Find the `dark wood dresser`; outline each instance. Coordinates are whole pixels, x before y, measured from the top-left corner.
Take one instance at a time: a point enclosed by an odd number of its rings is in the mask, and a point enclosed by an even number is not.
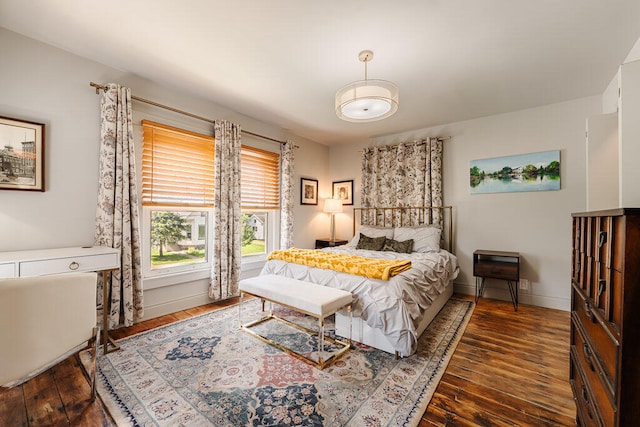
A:
[[[640,422],[640,209],[617,209],[611,210],[573,214],[572,288],[571,336],[570,359],[570,379],[577,408],[577,423],[582,426],[637,426]]]

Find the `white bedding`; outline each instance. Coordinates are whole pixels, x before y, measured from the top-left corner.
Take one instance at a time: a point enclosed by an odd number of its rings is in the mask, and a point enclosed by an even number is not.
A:
[[[386,281],[357,276],[278,260],[268,260],[260,274],[276,274],[349,291],[354,295],[355,301],[353,314],[362,318],[370,327],[380,329],[399,354],[410,355],[415,351],[418,337],[416,331],[424,312],[432,302],[447,286],[451,286],[459,271],[456,257],[447,251],[405,254],[393,252],[370,251],[341,246],[323,250],[339,253],[343,253],[371,258],[394,259],[410,259],[413,265],[410,269]]]

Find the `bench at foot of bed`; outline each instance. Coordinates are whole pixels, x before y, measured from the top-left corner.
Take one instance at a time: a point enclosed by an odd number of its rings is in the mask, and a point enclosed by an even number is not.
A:
[[[332,339],[325,336],[324,319],[342,309],[348,309],[350,320],[353,297],[351,293],[346,291],[290,278],[269,274],[241,280],[239,284],[240,295],[239,314],[239,320],[241,329],[258,338],[320,369],[332,363],[349,349],[351,345],[351,332],[349,332],[349,338],[348,342]],[[312,359],[300,353],[257,333],[249,328],[270,319],[274,319],[309,334],[318,334],[317,360]],[[243,324],[242,310],[244,295],[250,295],[260,298],[263,302],[268,301],[314,317],[318,320],[318,332],[314,331],[275,316],[271,308],[269,314],[247,324]],[[324,357],[324,340],[340,346],[339,350],[326,359]]]

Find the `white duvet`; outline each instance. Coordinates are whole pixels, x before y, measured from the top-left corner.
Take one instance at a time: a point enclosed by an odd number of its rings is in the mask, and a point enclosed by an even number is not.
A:
[[[380,329],[399,354],[413,354],[418,340],[416,330],[424,312],[432,302],[447,286],[451,286],[459,271],[456,257],[443,249],[437,252],[403,254],[394,252],[361,250],[343,246],[323,250],[339,253],[382,259],[410,259],[413,265],[410,269],[386,281],[359,276],[277,260],[268,260],[260,274],[275,274],[345,290],[351,292],[355,298],[353,314],[362,318],[370,327]]]

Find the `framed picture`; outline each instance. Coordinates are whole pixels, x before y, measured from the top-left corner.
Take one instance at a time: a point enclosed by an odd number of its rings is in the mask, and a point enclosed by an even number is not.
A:
[[[560,150],[550,151],[470,161],[470,194],[539,191],[561,190],[560,173]]]
[[[346,181],[338,181],[333,183],[332,197],[337,198],[341,200],[343,205],[353,205],[353,180],[348,180]]]
[[[0,117],[0,190],[21,190],[44,191],[44,124],[36,123],[15,119]]]
[[[301,205],[318,205],[318,181],[313,179],[301,178]]]

